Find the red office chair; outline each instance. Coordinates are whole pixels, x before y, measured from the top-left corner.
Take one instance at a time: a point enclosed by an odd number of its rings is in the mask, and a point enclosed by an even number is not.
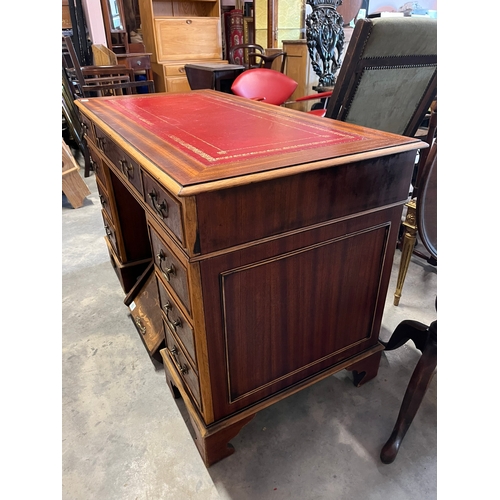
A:
[[[275,105],[283,105],[308,100],[326,98],[330,96],[331,92],[318,93],[313,95],[301,97],[293,101],[287,101],[291,96],[298,86],[297,82],[286,75],[275,70],[263,68],[255,68],[243,72],[234,80],[231,89],[235,95]],[[325,109],[321,109],[310,111],[310,113],[321,116],[325,114],[327,108],[325,103]]]

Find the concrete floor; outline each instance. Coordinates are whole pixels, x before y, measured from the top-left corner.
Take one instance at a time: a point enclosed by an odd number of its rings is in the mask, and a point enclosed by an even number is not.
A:
[[[383,353],[378,377],[360,388],[354,388],[350,372],[342,371],[260,412],[231,442],[236,450],[234,455],[206,469],[191,438],[182,401],[173,399],[166,385],[163,369],[155,369],[128,315],[128,309],[123,303],[124,294],[108,259],[95,177],[84,178],[92,193],[81,208],[73,210],[63,194],[62,212],[62,498],[68,500],[147,500],[282,500],[428,500],[437,498],[437,393],[435,376],[394,464],[384,466],[379,459],[380,450],[392,431],[406,387],[420,354],[411,342],[395,351]],[[437,284],[436,269],[413,256],[399,307],[392,305],[400,254],[397,250],[382,324],[381,339],[386,340],[400,321],[410,318],[428,324],[436,318],[434,306]]]

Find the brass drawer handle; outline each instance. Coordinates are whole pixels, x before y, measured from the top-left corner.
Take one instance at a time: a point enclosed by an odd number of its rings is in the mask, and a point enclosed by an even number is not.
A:
[[[171,275],[175,275],[175,268],[173,264],[173,263],[166,269],[164,269],[162,263],[165,259],[166,258],[164,252],[163,254],[163,250],[159,250],[161,251],[157,254],[157,257],[159,261],[159,266],[161,270],[163,275],[167,280],[169,283],[170,281],[170,277]]]
[[[164,200],[159,203],[158,200],[158,196],[154,189],[148,193],[154,209],[163,219],[168,217],[168,206],[166,202]]]
[[[182,327],[182,322],[180,318],[177,319],[172,321],[169,317],[169,311],[173,310],[172,309],[172,305],[168,300],[167,302],[164,306],[164,311],[165,309],[168,324],[172,331],[175,332],[177,331],[177,327]]]
[[[192,22],[192,20],[188,19],[187,21],[186,19],[186,24],[191,24]]]
[[[104,225],[105,231],[107,236],[111,238],[113,235],[113,234],[108,225]]]
[[[186,364],[182,365],[181,364],[177,358],[179,352],[176,346],[175,345],[171,348],[169,348],[169,350],[172,355],[172,357],[176,366],[180,373],[184,375],[188,373],[189,369],[187,365]]]
[[[106,203],[106,200],[102,194],[100,194],[99,197],[101,205],[104,207]]]
[[[90,160],[91,170],[93,170],[97,175],[98,171],[98,163],[96,162],[90,157]]]
[[[127,160],[119,160],[119,165],[120,163],[121,170],[125,176],[129,179],[132,177],[130,174],[133,173],[133,166],[128,164]]]
[[[136,324],[141,334],[144,335],[146,334],[146,329],[142,322],[140,318],[136,318],[135,320],[135,324]]]

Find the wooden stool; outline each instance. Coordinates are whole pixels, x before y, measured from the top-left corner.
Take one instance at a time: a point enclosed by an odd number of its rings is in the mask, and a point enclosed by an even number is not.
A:
[[[75,160],[71,151],[63,139],[62,140],[62,190],[73,208],[77,208],[81,207],[86,196],[91,195],[89,188],[79,174],[79,167]]]

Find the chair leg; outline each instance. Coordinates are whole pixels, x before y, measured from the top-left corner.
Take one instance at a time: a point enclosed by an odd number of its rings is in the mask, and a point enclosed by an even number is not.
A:
[[[437,364],[437,320],[430,325],[428,339],[408,385],[397,420],[391,435],[381,451],[380,457],[382,462],[386,464],[390,464],[395,460],[402,442],[420,406],[424,396],[433,377]]]
[[[395,294],[394,295],[394,305],[398,307],[401,296],[402,290],[415,245],[417,232],[416,219],[416,200],[412,198],[406,205],[408,209],[405,219],[403,223],[405,230],[403,236],[401,258]]]
[[[429,334],[429,327],[426,325],[420,322],[412,320],[405,320],[398,324],[398,325],[387,342],[379,341],[384,346],[384,350],[387,351],[395,350],[405,344],[408,340],[412,340],[417,348],[422,352],[426,345]]]

